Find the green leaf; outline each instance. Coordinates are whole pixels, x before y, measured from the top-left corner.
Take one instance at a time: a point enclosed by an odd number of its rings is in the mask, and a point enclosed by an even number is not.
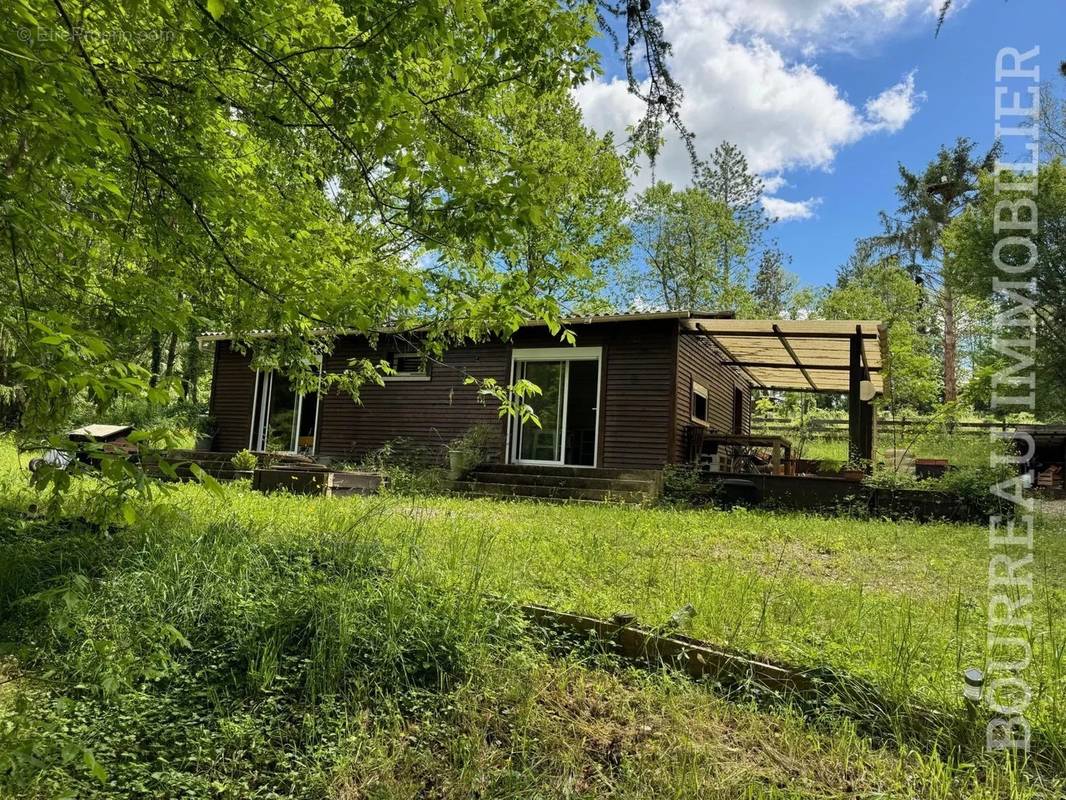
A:
[[[83,752],[83,761],[88,768],[92,776],[97,779],[100,783],[106,783],[108,779],[108,773],[89,750],[85,749]]]
[[[219,19],[225,11],[225,8],[223,0],[207,0],[207,9],[214,19]]]

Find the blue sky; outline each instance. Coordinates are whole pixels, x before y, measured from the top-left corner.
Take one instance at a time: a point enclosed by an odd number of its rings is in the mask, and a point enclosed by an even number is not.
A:
[[[666,0],[656,5],[676,52],[674,71],[686,89],[685,119],[696,134],[700,154],[707,153],[723,138],[736,142],[768,180],[768,208],[793,218],[775,225],[773,233],[793,259],[792,268],[805,284],[820,285],[832,281],[837,267],[849,257],[855,238],[877,232],[877,211],[894,209],[898,161],[919,169],[934,155],[938,146],[965,135],[987,148],[993,142],[993,99],[995,55],[1003,47],[1026,49],[1039,44],[1042,78],[1055,81],[1060,60],[1066,59],[1066,3],[1061,0],[974,0],[960,2],[935,40],[934,0]],[[617,79],[617,61],[607,57],[605,75],[576,93],[590,124],[597,129],[621,131],[639,111]],[[669,144],[655,176],[682,183],[689,176],[685,160],[678,147]],[[651,179],[647,167],[637,179],[637,187]]]

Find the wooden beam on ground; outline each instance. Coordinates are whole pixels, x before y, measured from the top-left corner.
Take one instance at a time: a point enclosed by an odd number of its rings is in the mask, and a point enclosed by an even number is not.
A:
[[[632,624],[568,613],[537,605],[522,605],[521,612],[532,623],[545,629],[561,629],[587,637],[592,636],[612,646],[613,651],[630,660],[639,661],[653,667],[665,665],[682,669],[694,678],[726,678],[741,683],[756,683],[774,691],[786,694],[801,694],[810,692],[815,688],[811,679],[798,669],[774,664],[746,655],[717,648],[708,643],[677,634],[662,634]]]

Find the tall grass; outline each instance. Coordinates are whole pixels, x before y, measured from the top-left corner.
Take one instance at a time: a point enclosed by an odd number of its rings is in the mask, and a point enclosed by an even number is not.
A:
[[[629,610],[649,625],[660,623],[687,601],[699,611],[687,632],[804,663],[847,669],[889,695],[955,702],[958,667],[979,658],[983,612],[968,592],[978,586],[980,528],[841,521],[802,516],[565,506],[404,497],[337,500],[258,495],[234,484],[221,500],[192,485],[144,506],[136,523],[105,527],[83,520],[77,488],[57,515],[42,516],[18,473],[9,473],[0,502],[0,635],[13,657],[0,662],[0,796],[386,797],[678,797],[1030,797],[1041,785],[1036,778],[982,760],[978,766],[913,740],[887,750],[873,746],[846,714],[826,713],[804,720],[788,709],[722,703],[710,687],[619,670],[614,660],[550,659],[507,604],[485,602],[485,592],[603,614]],[[1054,732],[1061,695],[1061,594],[1053,594],[1037,662],[1039,728]],[[1061,562],[1051,562],[1038,584],[1061,586]]]
[[[380,703],[416,691],[447,692],[468,679],[502,631],[515,631],[516,618],[486,607],[477,592],[441,586],[410,561],[403,563],[366,535],[371,525],[266,542],[245,524],[231,518],[196,527],[174,510],[155,506],[135,526],[109,530],[71,518],[59,524],[6,510],[0,547],[0,619],[4,620],[1,638],[17,641],[20,669],[79,690],[77,702],[51,697],[38,738],[4,742],[35,756],[15,763],[18,771],[32,767],[38,755],[61,766],[84,739],[92,742],[91,757],[108,768],[114,786],[163,787],[207,797],[213,781],[223,780],[239,794],[272,791],[288,796],[307,794],[306,771],[276,760],[279,751],[316,749],[326,738],[342,735],[347,724],[341,713],[319,715],[318,709],[364,702]],[[231,734],[265,740],[268,763],[260,763],[253,748],[246,753],[252,764],[228,755]],[[59,790],[72,775],[63,769],[41,778],[41,790]],[[203,776],[195,762],[218,763]],[[91,777],[69,785],[91,791]],[[230,721],[223,727],[211,726],[218,715]],[[50,722],[74,731],[48,730]]]
[[[961,712],[961,670],[986,664],[988,533],[983,526],[839,519],[807,515],[730,511],[568,506],[442,498],[345,499],[335,500],[259,495],[231,486],[226,508],[265,536],[284,539],[306,529],[337,530],[352,518],[375,514],[375,534],[382,542],[395,543],[445,585],[461,588],[474,583],[498,595],[606,616],[627,611],[648,625],[662,624],[679,608],[690,603],[698,610],[687,632],[719,643],[805,666],[841,669],[876,685],[894,703],[914,703]],[[1033,660],[1025,675],[1035,694],[1029,717],[1046,742],[1061,755],[1066,738],[1066,723],[1059,712],[1066,698],[1063,643],[1066,638],[1066,546],[1061,519],[1042,520],[1035,531]],[[202,523],[215,515],[199,490],[190,487],[170,500]],[[410,533],[412,519],[418,523],[417,536]]]

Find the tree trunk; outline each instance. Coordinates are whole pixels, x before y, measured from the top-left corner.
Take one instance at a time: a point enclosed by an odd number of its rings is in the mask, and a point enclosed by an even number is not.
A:
[[[190,323],[187,335],[182,367],[182,385],[185,399],[190,402],[197,403],[197,386],[200,374],[202,359],[202,355],[196,338],[197,330],[195,323]]]
[[[169,378],[173,373],[176,353],[177,337],[177,333],[171,333],[168,344],[164,370],[164,375]]]
[[[943,346],[944,402],[953,402],[957,400],[957,333],[954,296],[949,286],[945,285],[943,292],[944,333]]]
[[[160,372],[162,357],[162,347],[161,336],[158,331],[153,330],[151,334],[150,377],[149,384],[152,388],[157,384]]]

